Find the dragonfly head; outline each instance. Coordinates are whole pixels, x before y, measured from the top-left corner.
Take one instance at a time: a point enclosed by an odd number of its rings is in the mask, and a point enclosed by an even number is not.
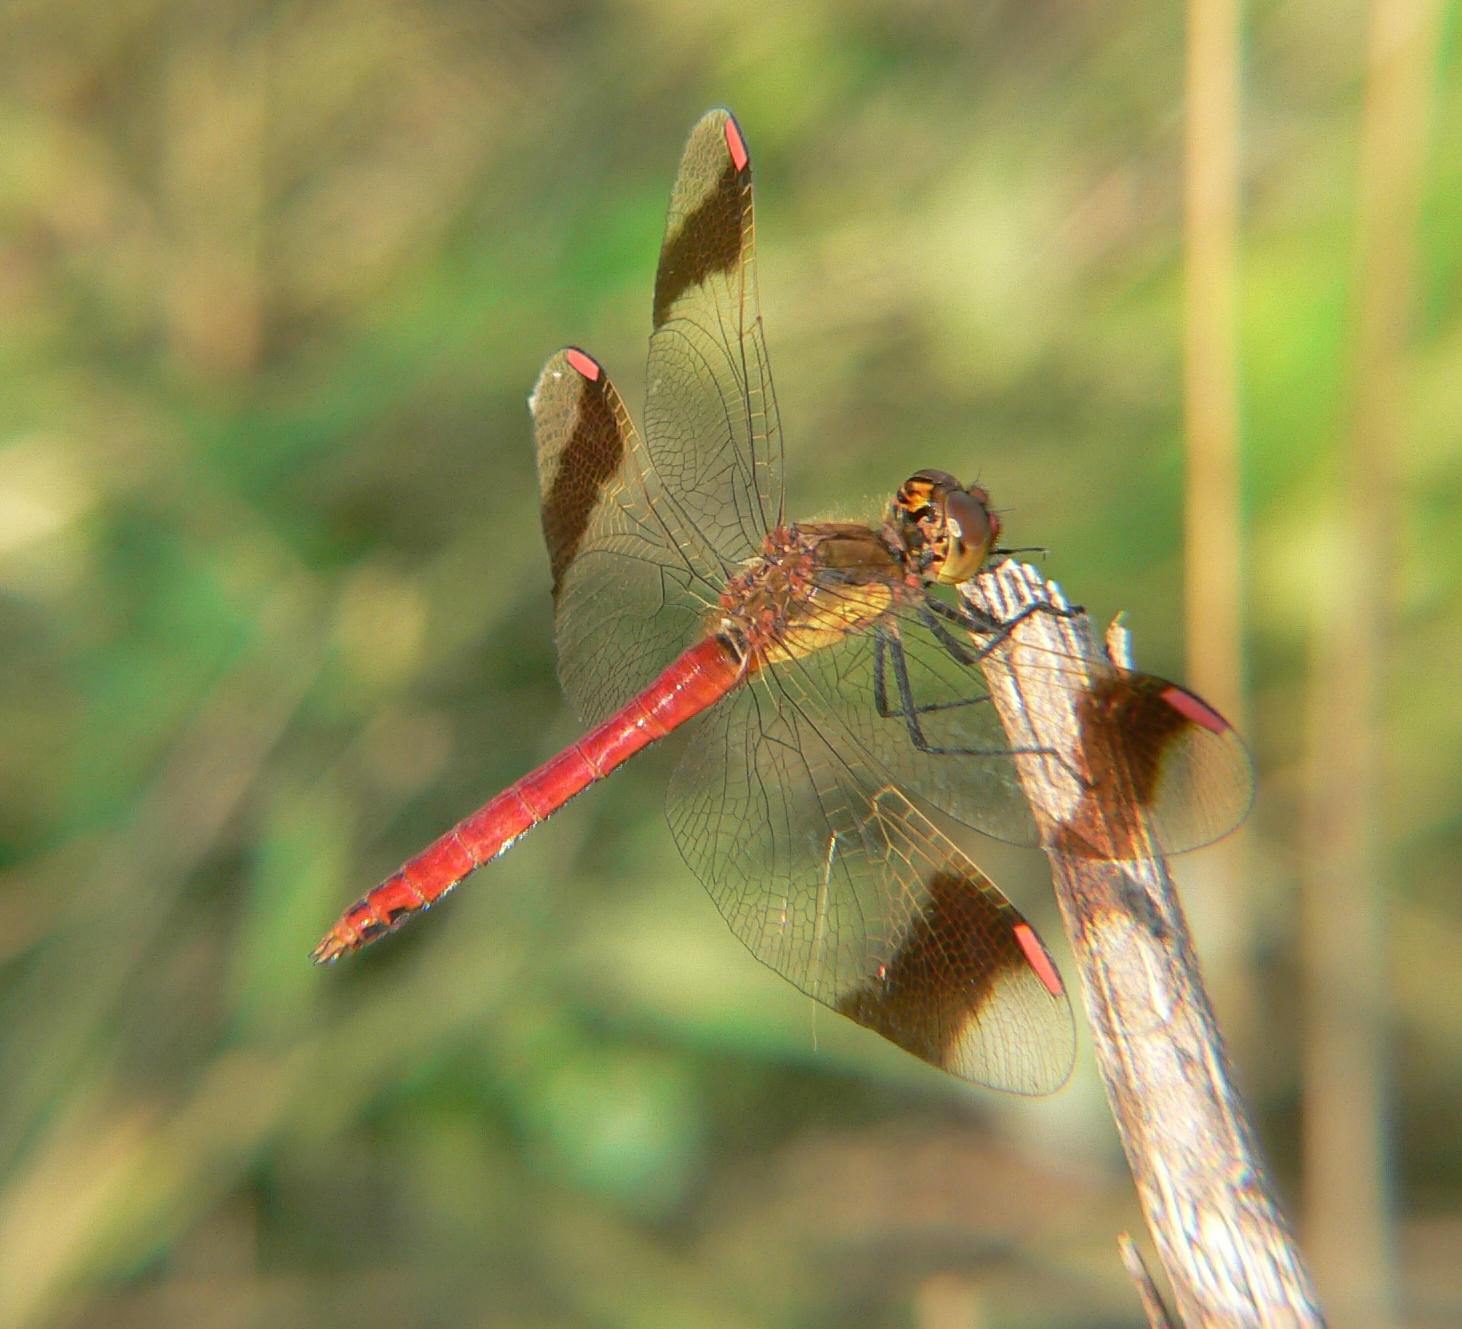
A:
[[[977,486],[962,486],[953,476],[938,470],[923,470],[910,477],[901,487],[891,507],[892,523],[898,528],[914,565],[927,579],[950,585],[967,581],[980,571],[995,545],[1000,532],[999,518],[990,510],[988,492]]]

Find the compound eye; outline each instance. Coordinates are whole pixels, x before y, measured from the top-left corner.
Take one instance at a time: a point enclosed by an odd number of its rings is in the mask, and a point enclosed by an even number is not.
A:
[[[945,496],[943,558],[937,580],[943,584],[957,584],[971,579],[983,566],[996,539],[997,529],[980,491],[954,490]]]

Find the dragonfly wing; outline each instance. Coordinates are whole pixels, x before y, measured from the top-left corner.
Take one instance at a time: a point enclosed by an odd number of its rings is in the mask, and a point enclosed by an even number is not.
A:
[[[751,681],[702,719],[671,784],[667,809],[677,844],[734,931],[754,955],[806,993],[941,1069],[974,1082],[1021,1093],[1048,1093],[1066,1080],[1073,1059],[1074,1039],[1069,1005],[1053,964],[1034,932],[994,884],[892,785],[860,762],[849,760],[769,676]]]
[[[1067,851],[1114,859],[1140,856],[1149,841],[1160,852],[1175,853],[1209,844],[1232,831],[1246,817],[1254,796],[1254,775],[1249,752],[1233,727],[1195,694],[1165,679],[1109,666],[1096,667],[1076,706],[1081,762],[1087,774],[1087,786],[1070,834],[1062,840]]]
[[[701,118],[687,140],[676,177],[657,272],[647,378],[645,424],[650,459],[669,486],[684,523],[720,555],[726,572],[761,548],[765,534],[781,521],[781,434],[757,295],[751,166],[741,131],[728,111],[716,109]]]
[[[560,678],[566,694],[585,723],[598,723],[648,684],[702,629],[705,612],[720,590],[720,567],[707,568],[702,548],[680,523],[676,506],[662,501],[663,488],[620,397],[600,365],[583,352],[570,347],[549,359],[530,398],[540,482],[543,528],[551,563]]]
[[[593,723],[611,713],[648,682],[696,635],[732,572],[761,548],[766,532],[780,520],[780,432],[756,295],[751,173],[742,135],[728,111],[704,115],[687,140],[676,179],[657,274],[643,441],[600,365],[579,350],[565,350],[548,361],[532,398],[545,530],[552,564],[561,681],[582,718]]]
[[[934,637],[913,606],[888,615],[867,630],[851,632],[829,646],[774,666],[782,686],[843,751],[846,758],[882,772],[885,779],[967,825],[1013,844],[1035,845],[1039,837],[1009,744],[971,647],[962,658]],[[825,599],[837,589],[823,585],[818,592]]]
[[[779,665],[785,687],[797,693],[807,714],[829,716],[825,726],[862,761],[882,769],[893,783],[967,825],[1014,844],[1036,844],[1038,835],[1010,745],[975,656],[988,637],[933,616],[912,599],[867,632],[851,633],[831,647]],[[1242,822],[1253,798],[1253,771],[1247,751],[1232,727],[1192,693],[1156,677],[1027,647],[1021,653],[1026,678],[1043,673],[1069,701],[1082,737],[1079,762],[1046,755],[1045,779],[1071,813],[1073,834],[1062,839],[1068,851],[1103,858],[1129,858],[1144,835],[1159,852],[1178,853],[1213,842]]]

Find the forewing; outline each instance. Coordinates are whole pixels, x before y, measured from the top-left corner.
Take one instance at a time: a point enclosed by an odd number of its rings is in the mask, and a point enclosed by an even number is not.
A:
[[[1065,1082],[1075,1047],[1069,1007],[1054,966],[1034,932],[998,889],[893,786],[862,764],[850,763],[775,679],[754,679],[701,720],[671,784],[667,808],[677,844],[732,928],[754,955],[809,995],[943,1070],[971,1081],[1021,1093],[1047,1093]]]
[[[699,545],[680,524],[677,505],[663,501],[663,483],[648,464],[643,445],[622,401],[601,366],[585,353],[570,347],[549,359],[530,398],[540,483],[543,528],[552,572],[560,682],[583,721],[596,724],[650,682],[702,629],[703,616],[719,590],[720,568],[707,569]]]
[[[679,510],[683,524],[718,554],[726,571],[760,549],[765,533],[781,521],[781,436],[771,374],[763,334],[756,283],[751,166],[743,137],[729,111],[709,111],[690,132],[677,173],[657,272],[647,378],[645,422],[649,456]]]

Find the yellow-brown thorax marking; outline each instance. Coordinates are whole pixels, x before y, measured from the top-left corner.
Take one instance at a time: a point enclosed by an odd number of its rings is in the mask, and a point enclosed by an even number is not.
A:
[[[889,610],[904,590],[907,576],[901,559],[870,527],[844,523],[820,523],[780,527],[768,535],[762,552],[743,572],[733,577],[722,594],[717,630],[730,639],[750,669],[798,658],[833,644],[851,630],[867,627]]]

